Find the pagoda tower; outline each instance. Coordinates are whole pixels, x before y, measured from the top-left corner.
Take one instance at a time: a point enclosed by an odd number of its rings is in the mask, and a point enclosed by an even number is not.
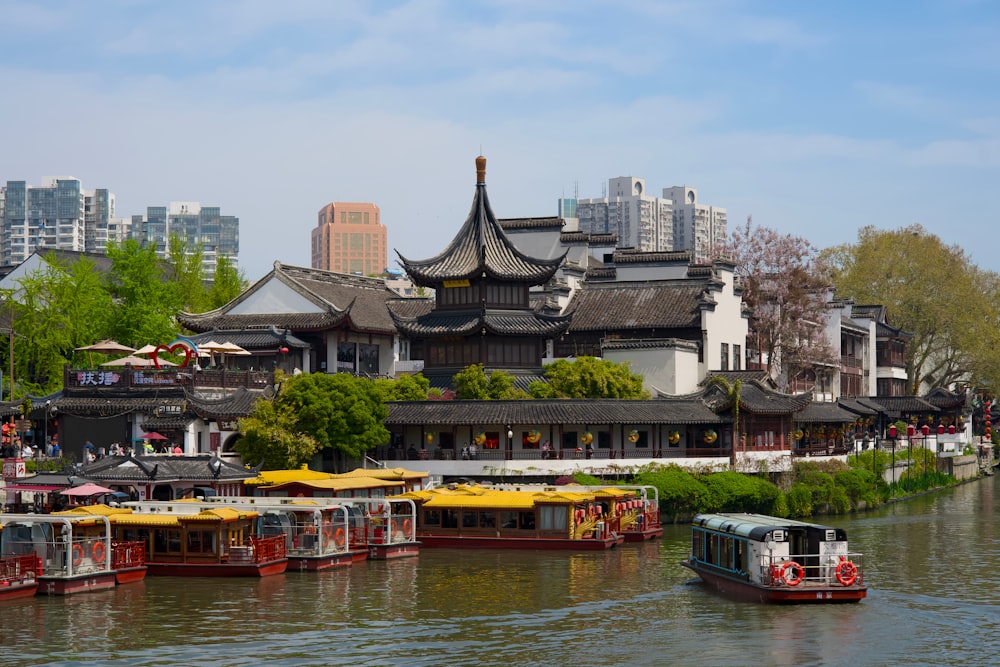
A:
[[[452,376],[471,364],[482,364],[488,374],[495,370],[502,370],[515,376],[517,386],[524,388],[532,381],[542,379],[542,362],[547,342],[563,333],[569,326],[571,317],[537,312],[530,302],[529,288],[546,284],[561,266],[566,254],[550,259],[531,258],[516,248],[499,225],[489,203],[485,180],[486,157],[478,156],[476,160],[477,184],[470,214],[452,242],[437,256],[424,260],[411,260],[396,252],[414,285],[435,289],[435,300],[429,312],[407,316],[406,308],[390,309],[399,332],[411,341],[411,358],[424,360],[424,374],[436,387],[453,387]]]

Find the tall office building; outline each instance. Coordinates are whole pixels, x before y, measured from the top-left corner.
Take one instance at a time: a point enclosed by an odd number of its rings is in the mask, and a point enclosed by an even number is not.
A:
[[[369,203],[332,202],[319,210],[317,226],[311,231],[311,268],[335,272],[362,275],[379,275],[388,267],[387,240],[387,229],[380,221],[380,210],[376,205]]]
[[[700,204],[696,189],[684,186],[675,186],[662,189],[663,197],[672,201],[675,250],[692,250],[696,262],[708,261],[712,248],[721,246],[727,239],[727,209]]]
[[[0,217],[3,227],[2,265],[15,265],[21,263],[39,247],[88,252],[105,252],[108,240],[125,224],[115,217],[115,195],[106,189],[84,190],[79,179],[71,177],[49,177],[44,179],[41,187],[30,186],[24,181],[8,181],[0,191]]]
[[[190,252],[201,246],[203,255],[203,267],[207,280],[214,278],[219,256],[226,256],[234,267],[238,267],[239,241],[239,217],[221,214],[219,206],[203,206],[196,202],[172,202],[167,206],[147,206],[146,218],[139,215],[133,216],[130,234],[144,246],[153,246],[158,257],[167,258],[169,253],[169,238],[176,236],[186,243]]]
[[[633,177],[609,178],[607,195],[601,198],[585,199],[559,199],[560,216],[565,211],[574,210],[580,231],[595,234],[618,234],[618,246],[634,248],[641,251],[692,251],[695,262],[707,261],[712,247],[720,245],[727,239],[727,209],[700,204],[696,189],[684,186],[664,188],[660,197],[646,195],[645,179]]]

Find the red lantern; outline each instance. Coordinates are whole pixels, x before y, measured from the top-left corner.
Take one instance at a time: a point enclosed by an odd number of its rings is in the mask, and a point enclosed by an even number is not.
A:
[[[891,424],[889,428],[889,437],[893,439],[897,438],[897,428],[895,424]]]
[[[925,424],[926,425],[923,425],[921,429],[922,435],[926,438],[929,434],[929,426]]]
[[[956,433],[956,429],[954,424],[950,424],[948,428],[948,433],[950,434],[954,434]]]
[[[907,427],[907,436],[909,437],[913,437],[915,433],[915,426],[912,424],[908,424]]]
[[[289,348],[287,347],[281,347],[278,351],[282,354],[286,354],[289,352]]]
[[[943,424],[939,424],[938,429],[938,433],[939,435],[943,435],[945,431],[945,428]]]

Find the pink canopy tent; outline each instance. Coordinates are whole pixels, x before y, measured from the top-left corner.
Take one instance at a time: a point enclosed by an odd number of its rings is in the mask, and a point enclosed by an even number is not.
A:
[[[108,493],[114,493],[114,490],[90,482],[58,492],[62,495],[67,496],[88,497]]]

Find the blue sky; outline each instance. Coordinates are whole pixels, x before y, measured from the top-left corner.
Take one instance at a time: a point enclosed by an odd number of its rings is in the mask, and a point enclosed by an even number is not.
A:
[[[482,151],[487,157],[491,205],[499,217],[554,215],[561,195],[599,198],[609,177],[645,177],[649,194],[677,184],[697,187],[701,202],[728,208],[731,229],[752,214],[754,223],[805,237],[819,248],[854,241],[863,225],[892,229],[916,223],[963,249],[981,268],[1000,271],[997,249],[984,242],[996,226],[1000,141],[1000,5],[990,1],[818,2],[746,0],[662,2],[566,0],[343,2],[319,0],[25,2],[0,0],[0,78],[3,82],[0,181],[23,180],[38,186],[44,176],[73,175],[88,189],[105,186],[116,193],[123,218],[172,201],[200,201],[241,218],[240,264],[252,281],[269,271],[274,260],[308,267],[310,235],[318,210],[329,201],[371,201],[380,206],[392,248],[413,259],[434,256],[449,242],[469,211],[475,183],[474,157]]]

